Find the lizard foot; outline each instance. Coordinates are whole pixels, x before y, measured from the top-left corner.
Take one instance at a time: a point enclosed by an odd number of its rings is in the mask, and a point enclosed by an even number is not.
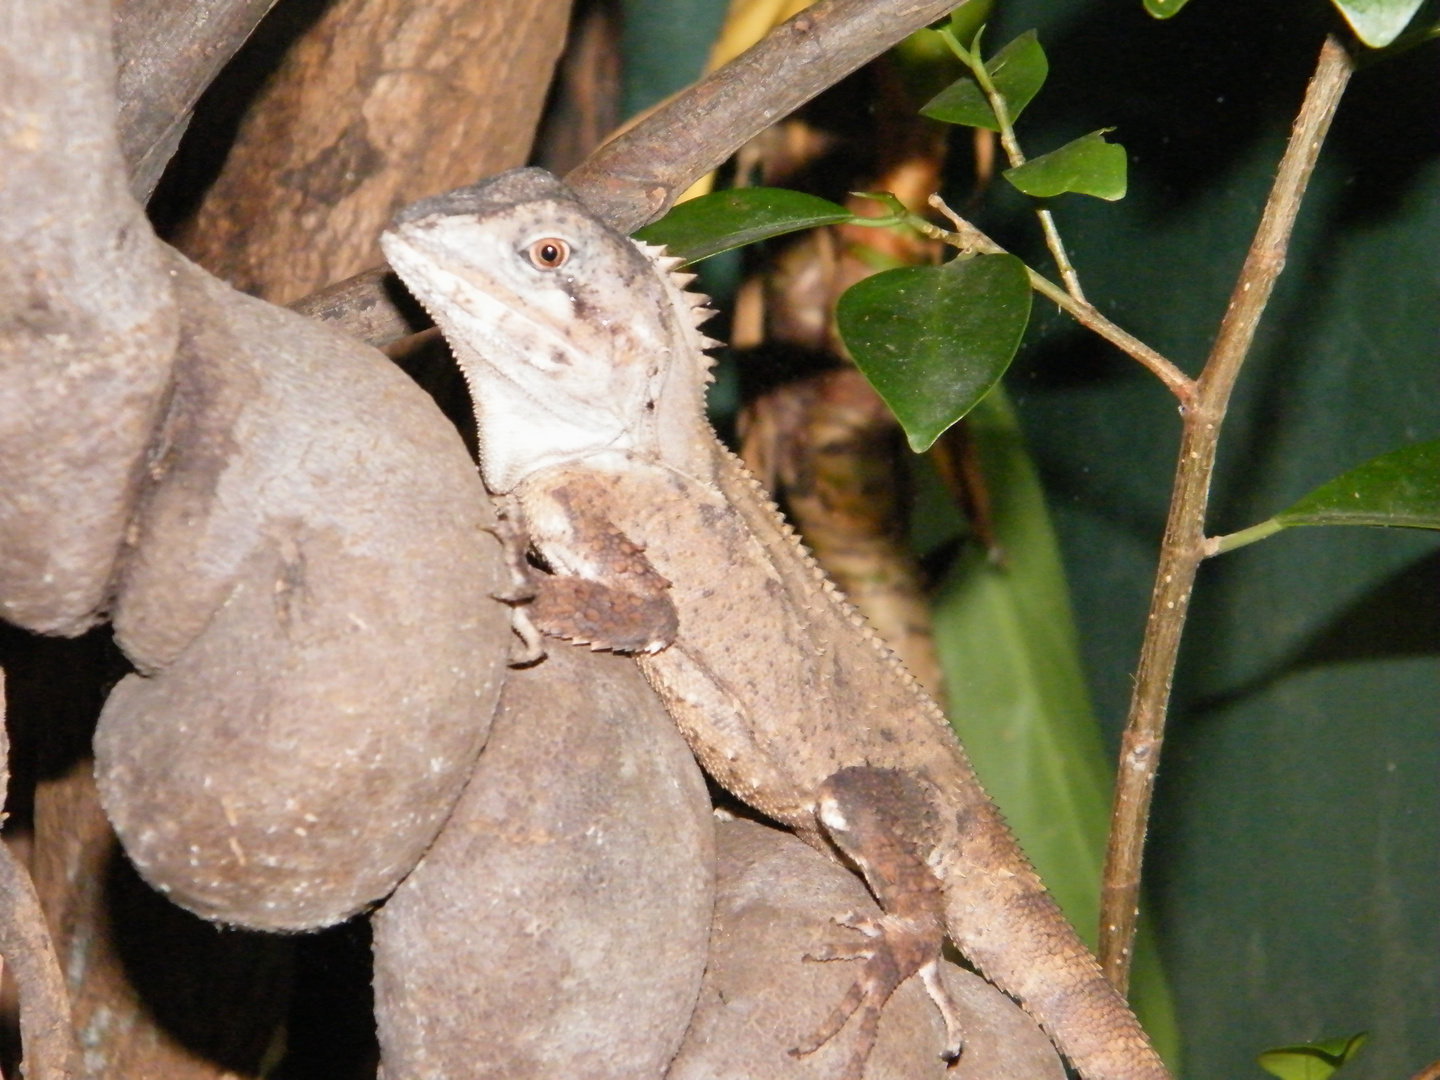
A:
[[[835,921],[866,934],[868,940],[829,946],[805,959],[817,961],[865,959],[865,966],[848,991],[812,1036],[788,1052],[796,1058],[810,1055],[832,1040],[858,1012],[857,1042],[843,1076],[848,1080],[859,1080],[876,1041],[880,1018],[891,995],[911,974],[918,974],[940,1012],[946,1031],[946,1044],[940,1056],[950,1062],[959,1057],[963,1046],[962,1023],[959,1008],[944,985],[940,970],[939,942],[932,928],[914,926],[910,920],[886,915],[878,919],[850,916]]]
[[[510,588],[493,596],[512,607],[512,627],[524,646],[510,659],[510,666],[525,666],[545,656],[541,637],[546,635],[596,649],[627,653],[654,653],[674,642],[678,629],[678,614],[668,594],[669,583],[646,562],[642,548],[604,522],[589,526],[599,541],[605,568],[621,585],[563,573],[550,574],[530,563],[530,538],[519,499],[509,496],[496,499],[497,523],[489,530],[499,540],[510,578]]]
[[[929,784],[903,771],[855,765],[837,771],[822,784],[816,814],[832,841],[861,871],[884,912],[879,918],[851,915],[837,921],[865,935],[865,941],[830,949],[828,958],[863,958],[866,962],[854,984],[810,1040],[790,1052],[798,1057],[813,1052],[836,1035],[858,1012],[860,1036],[846,1078],[859,1080],[877,1033],[881,1011],[896,987],[918,973],[941,1013],[946,1027],[946,1046],[941,1056],[953,1060],[961,1050],[959,1013],[942,982],[939,968],[945,935],[941,884],[926,860],[926,850],[934,833],[935,802]]]
[[[897,987],[914,974],[921,973],[929,989],[933,981],[924,974],[937,966],[943,932],[930,920],[917,920],[885,914],[877,918],[852,915],[835,921],[865,934],[865,940],[830,946],[805,958],[811,960],[864,959],[864,966],[849,990],[811,1037],[789,1052],[794,1057],[808,1056],[830,1041],[858,1014],[858,1039],[845,1075],[848,1080],[859,1080],[875,1041],[883,1008]],[[947,1058],[959,1054],[953,1007],[946,994],[941,1010],[947,1025]],[[934,981],[944,995],[937,977]]]
[[[497,521],[488,531],[499,541],[510,578],[509,589],[491,594],[492,598],[511,607],[511,626],[519,641],[518,646],[513,647],[508,662],[509,667],[525,667],[536,663],[545,656],[541,630],[536,626],[525,608],[536,596],[535,580],[538,574],[529,564],[527,556],[528,540],[526,536],[518,503],[512,496],[496,499]]]
[[[534,580],[536,573],[528,561],[529,540],[518,501],[513,495],[495,498],[497,519],[495,525],[487,529],[501,545],[503,558],[510,575],[510,587],[504,591],[492,594],[495,599],[513,606],[532,600],[535,595]]]

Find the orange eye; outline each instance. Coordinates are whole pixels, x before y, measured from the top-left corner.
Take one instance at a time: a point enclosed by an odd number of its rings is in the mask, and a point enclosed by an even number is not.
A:
[[[536,268],[544,270],[555,270],[568,261],[570,254],[570,247],[567,242],[558,238],[550,237],[537,240],[530,245],[527,252],[529,259]]]

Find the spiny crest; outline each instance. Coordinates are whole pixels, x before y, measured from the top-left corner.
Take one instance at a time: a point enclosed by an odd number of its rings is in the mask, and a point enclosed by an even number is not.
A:
[[[673,287],[677,310],[687,318],[688,327],[694,332],[693,339],[696,350],[703,354],[706,350],[721,347],[724,343],[698,332],[698,328],[718,313],[710,305],[710,297],[701,293],[690,291],[688,287],[697,279],[698,275],[678,269],[685,263],[684,258],[667,254],[665,245],[653,245],[632,237],[631,242],[659,269],[661,278]],[[706,364],[705,378],[707,383],[714,381],[713,362],[709,357],[704,357]]]
[[[774,524],[818,585],[822,594],[839,608],[842,614],[861,636],[879,655],[881,660],[896,677],[910,689],[931,721],[949,730],[949,723],[943,711],[875,628],[828,575],[815,558],[789,520],[785,518],[763,484],[751,474],[737,455],[725,448],[722,453],[737,471],[754,498],[771,513]]]

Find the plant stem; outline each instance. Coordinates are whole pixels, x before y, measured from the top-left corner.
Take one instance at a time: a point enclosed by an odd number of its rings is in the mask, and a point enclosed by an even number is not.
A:
[[[1025,164],[1027,159],[1020,146],[1014,131],[1007,100],[996,88],[979,54],[979,34],[972,49],[965,49],[949,30],[941,30],[941,36],[959,59],[969,68],[989,103],[997,123],[1001,144],[1013,169]],[[1082,304],[1087,303],[1076,272],[1065,248],[1050,210],[1036,199],[1035,211],[1047,244],[1069,295]]]
[[[1351,58],[1334,37],[1327,37],[1295,123],[1278,173],[1210,355],[1198,381],[1195,407],[1186,409],[1175,482],[1120,760],[1102,890],[1099,958],[1107,977],[1122,995],[1127,991],[1138,904],[1143,847],[1178,649],[1198,565],[1206,554],[1204,519],[1220,430],[1235,382],[1253,339],[1255,330],[1283,266],[1297,211],[1337,105],[1354,67]]]
[[[1054,302],[1079,322],[1110,342],[1154,373],[1179,400],[1183,407],[1192,404],[1196,383],[1165,357],[1111,321],[1085,300],[1079,299],[1027,266],[1027,272],[1032,288]],[[986,254],[1006,254],[1005,250],[972,224],[957,214],[937,195],[931,195],[929,204],[949,219],[956,228],[951,233],[913,214],[909,223],[927,235],[964,251],[976,251]]]
[[[1282,530],[1285,526],[1276,519],[1272,518],[1258,524],[1236,532],[1217,537],[1207,538],[1204,543],[1203,556],[1208,557],[1228,552],[1266,538]]]
[[[1054,258],[1069,295],[1082,304],[1088,305],[1075,270],[1069,259],[1050,210],[1042,205],[1035,209],[1048,245]]]

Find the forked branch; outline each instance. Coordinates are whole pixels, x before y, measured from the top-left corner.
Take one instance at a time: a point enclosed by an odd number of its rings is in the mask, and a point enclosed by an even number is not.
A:
[[[1101,898],[1100,959],[1108,979],[1122,994],[1126,993],[1136,925],[1143,849],[1176,660],[1197,568],[1204,557],[1204,522],[1218,439],[1231,393],[1285,259],[1296,216],[1328,129],[1354,66],[1350,55],[1334,37],[1326,38],[1261,219],[1213,347],[1197,385],[1195,404],[1186,409],[1175,482],[1119,764]]]
[[[1031,287],[1071,315],[1078,322],[1113,344],[1155,374],[1186,408],[1192,403],[1196,384],[1168,359],[1107,318],[1087,301],[1074,295],[1027,266],[1027,272]],[[944,230],[917,217],[911,223],[928,235],[963,250],[989,254],[1002,254],[1006,251],[971,223],[957,214],[937,195],[932,195],[928,203],[947,218],[954,227],[953,231]]]

